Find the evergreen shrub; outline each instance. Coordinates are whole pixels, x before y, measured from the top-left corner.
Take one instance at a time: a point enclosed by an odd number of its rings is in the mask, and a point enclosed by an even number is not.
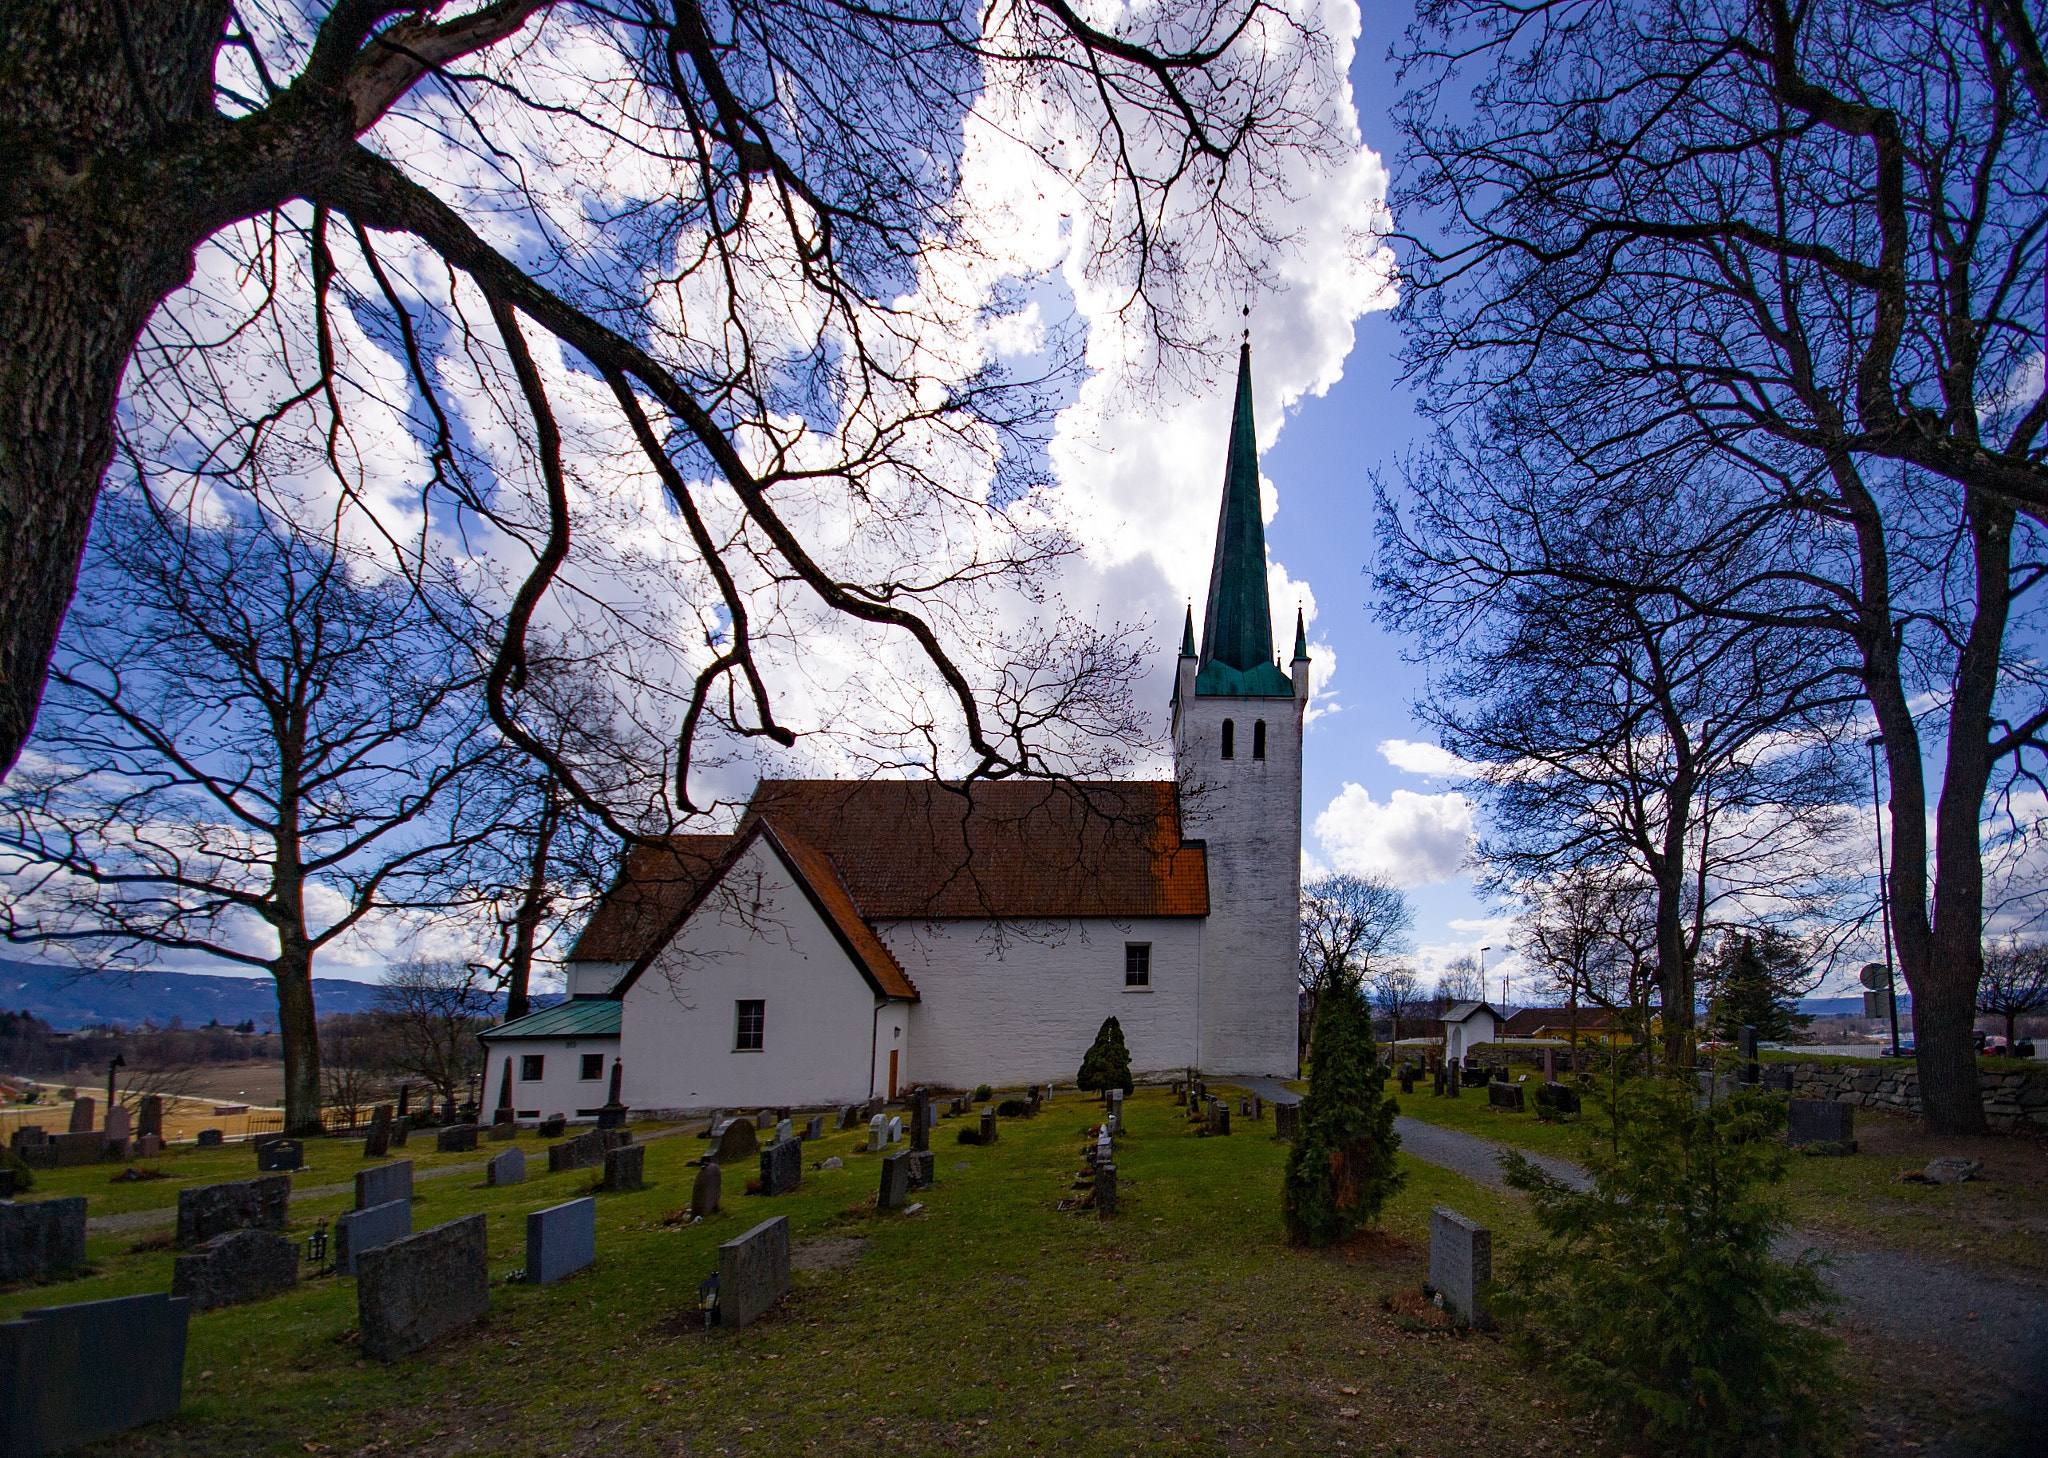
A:
[[[1099,1030],[1095,1040],[1083,1058],[1076,1080],[1080,1089],[1100,1093],[1116,1087],[1127,1094],[1134,1090],[1130,1058],[1117,1018],[1113,1016],[1106,1019]]]
[[[1400,1140],[1392,1125],[1399,1106],[1383,1093],[1387,1072],[1377,1059],[1369,1010],[1357,979],[1339,976],[1326,987],[1317,1012],[1308,1090],[1299,1111],[1297,1132],[1287,1163],[1283,1188],[1283,1213],[1290,1241],[1300,1245],[1327,1246],[1376,1221],[1387,1201],[1406,1179],[1395,1163]]]
[[[1798,1455],[1830,1452],[1835,1436],[1826,1398],[1832,1386],[1832,1337],[1799,1320],[1830,1300],[1815,1257],[1784,1261],[1772,1255],[1772,1241],[1787,1228],[1782,1198],[1771,1190],[1784,1176],[1788,1153],[1774,1137],[1784,1124],[1783,1104],[1752,1090],[1701,1107],[1682,1081],[1616,1078],[1599,1096],[1608,1116],[1585,1154],[1592,1188],[1577,1191],[1516,1154],[1503,1156],[1509,1186],[1529,1193],[1542,1238],[1503,1261],[1492,1302],[1525,1352],[1548,1366],[1630,1435],[1655,1451],[1703,1455]]]
[[[993,1091],[991,1086],[983,1084],[976,1087],[973,1094],[973,1102],[978,1103],[987,1103],[992,1097]]]

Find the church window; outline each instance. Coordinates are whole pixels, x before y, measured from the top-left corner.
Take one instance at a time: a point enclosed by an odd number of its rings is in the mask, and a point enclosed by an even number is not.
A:
[[[1226,719],[1222,722],[1221,737],[1221,757],[1226,760],[1234,758],[1235,744],[1235,729],[1234,720]]]
[[[736,1051],[761,1051],[764,1045],[765,1003],[761,1000],[739,1000],[736,1004]]]
[[[544,1055],[521,1055],[520,1076],[521,1081],[539,1081],[543,1079]]]
[[[1253,730],[1252,757],[1255,761],[1266,759],[1267,733],[1267,723],[1262,719],[1255,722]]]
[[[1148,988],[1150,977],[1150,944],[1131,943],[1126,945],[1125,984],[1127,988]]]
[[[603,1053],[581,1055],[579,1076],[582,1081],[597,1081],[603,1079],[604,1069]]]

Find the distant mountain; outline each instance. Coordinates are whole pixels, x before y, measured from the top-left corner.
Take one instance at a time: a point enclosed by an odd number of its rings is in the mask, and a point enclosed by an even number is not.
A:
[[[1862,1017],[1864,1008],[1863,998],[1859,995],[1840,997],[1811,997],[1802,999],[1799,1005],[1799,1012],[1816,1016],[1846,1016]],[[1903,1016],[1911,1011],[1911,995],[1901,991],[1898,997],[1899,1010]]]
[[[260,1032],[276,1029],[276,985],[268,978],[202,975],[145,970],[122,976],[80,976],[74,970],[42,964],[0,961],[0,1009],[30,1012],[61,1030],[102,1023],[135,1027],[147,1020],[164,1027],[175,1017],[191,1028],[213,1021],[230,1025],[252,1019]],[[375,1004],[378,989],[374,984],[335,978],[314,978],[315,1005],[321,1014],[369,1011]]]

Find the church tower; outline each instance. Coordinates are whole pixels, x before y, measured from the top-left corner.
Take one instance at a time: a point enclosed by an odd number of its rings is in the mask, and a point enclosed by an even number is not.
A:
[[[1303,722],[1310,684],[1305,625],[1298,611],[1291,668],[1283,670],[1274,651],[1247,342],[1241,350],[1221,509],[1198,653],[1191,608],[1184,629],[1172,703],[1172,733],[1185,837],[1206,842],[1210,910],[1204,926],[1198,1020],[1200,1065],[1206,1073],[1293,1076],[1297,1070],[1297,944],[1299,916]]]

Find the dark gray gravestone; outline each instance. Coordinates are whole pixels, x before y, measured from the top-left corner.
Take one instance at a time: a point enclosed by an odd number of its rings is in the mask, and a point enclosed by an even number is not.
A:
[[[604,1157],[604,1172],[601,1188],[608,1192],[631,1192],[644,1187],[645,1145],[629,1144],[607,1150]]]
[[[984,1107],[981,1114],[980,1127],[980,1142],[985,1146],[998,1141],[997,1115],[992,1107]]]
[[[1298,1103],[1276,1103],[1274,1107],[1274,1125],[1276,1138],[1291,1141],[1296,1137],[1298,1127],[1299,1107]]]
[[[257,1168],[263,1172],[294,1171],[304,1168],[303,1143],[296,1139],[278,1138],[259,1145],[257,1152]]]
[[[180,1402],[190,1302],[163,1294],[149,1294],[25,1311],[20,1320],[0,1324],[0,1452],[23,1458],[66,1450],[177,1413]]]
[[[760,1156],[760,1193],[764,1195],[781,1195],[795,1191],[800,1183],[802,1167],[802,1144],[793,1138],[779,1141],[763,1150]]]
[[[722,1169],[716,1161],[706,1160],[700,1167],[694,1181],[691,1202],[692,1213],[700,1219],[719,1212],[722,1193]]]
[[[298,1284],[299,1247],[290,1238],[270,1231],[240,1230],[213,1237],[174,1261],[171,1295],[190,1299],[195,1311],[261,1300]]]
[[[393,1360],[423,1348],[486,1315],[489,1302],[486,1216],[479,1212],[362,1253],[357,1262],[360,1347],[365,1356],[382,1361]]]
[[[776,1121],[772,1111],[764,1109],[757,1112],[755,1119],[755,1126],[758,1131],[766,1131],[774,1128]]]
[[[603,1162],[606,1145],[602,1131],[591,1131],[549,1147],[549,1173],[560,1173],[597,1165]]]
[[[16,1129],[10,1137],[10,1148],[16,1152],[21,1152],[25,1147],[47,1145],[50,1137],[44,1128],[34,1125],[26,1125]]]
[[[791,1289],[789,1224],[787,1217],[778,1215],[720,1246],[718,1319],[722,1325],[738,1327],[753,1323]]]
[[[1433,1096],[1443,1096],[1446,1091],[1446,1077],[1443,1069],[1439,1067],[1433,1070]]]
[[[412,1207],[410,1199],[400,1199],[337,1216],[334,1227],[333,1259],[336,1270],[345,1275],[359,1274],[361,1256],[407,1237],[412,1234]]]
[[[560,1138],[566,1130],[567,1122],[565,1115],[555,1114],[541,1120],[539,1132],[543,1138],[553,1139]]]
[[[0,1282],[13,1283],[37,1279],[53,1271],[83,1264],[85,1259],[86,1199],[82,1196],[0,1205]]]
[[[55,1167],[74,1167],[102,1162],[107,1158],[108,1140],[104,1132],[85,1131],[52,1135],[48,1146],[55,1156],[52,1162]]]
[[[361,1210],[399,1200],[410,1200],[413,1189],[413,1163],[409,1159],[377,1166],[357,1172],[354,1177],[354,1209]]]
[[[1096,1165],[1094,1191],[1094,1206],[1100,1216],[1107,1217],[1117,1213],[1118,1187],[1116,1165],[1112,1162],[1103,1162]]]
[[[216,1129],[205,1129],[198,1132],[196,1139],[197,1148],[221,1147],[224,1143],[224,1136],[223,1131]]]
[[[751,1121],[736,1118],[723,1121],[713,1132],[709,1156],[724,1165],[730,1165],[756,1153],[759,1147],[755,1129]]]
[[[860,1114],[858,1105],[847,1105],[840,1109],[836,1126],[836,1130],[843,1131],[857,1127],[860,1121]]]
[[[175,1247],[187,1250],[214,1236],[238,1229],[283,1230],[287,1224],[291,1187],[288,1175],[269,1175],[248,1180],[193,1187],[179,1191]]]
[[[885,1155],[881,1162],[880,1184],[877,1205],[882,1210],[900,1209],[907,1202],[910,1185],[910,1150]]]
[[[94,1128],[96,1103],[93,1098],[88,1096],[75,1098],[70,1114],[68,1132],[73,1133],[91,1132]]]
[[[160,1139],[163,1135],[163,1098],[159,1095],[148,1095],[141,1102],[137,1132],[137,1137],[153,1135]]]
[[[1430,1255],[1430,1286],[1443,1296],[1446,1307],[1475,1327],[1486,1330],[1492,1324],[1485,1305],[1486,1291],[1492,1279],[1490,1230],[1443,1206],[1432,1207]]]
[[[1853,1106],[1828,1100],[1793,1098],[1788,1102],[1788,1142],[1795,1147],[1812,1144],[1831,1145],[1850,1144],[1854,1138]]]
[[[815,1115],[808,1118],[804,1139],[808,1142],[822,1138],[824,1131],[824,1115]]]
[[[1567,1084],[1552,1082],[1541,1085],[1536,1094],[1536,1101],[1539,1107],[1560,1115],[1580,1113],[1581,1101],[1578,1092]]]
[[[910,1152],[910,1185],[913,1190],[929,1188],[935,1184],[936,1156],[935,1152],[928,1150]]]
[[[523,1182],[526,1174],[526,1163],[524,1153],[516,1147],[498,1154],[488,1161],[486,1167],[486,1184],[493,1187],[504,1186]]]
[[[1231,1113],[1227,1104],[1219,1101],[1215,1103],[1207,1133],[1217,1136],[1227,1136],[1231,1134]]]
[[[16,1192],[16,1170],[11,1166],[0,1167],[0,1199],[12,1200]]]
[[[1488,1084],[1489,1094],[1489,1106],[1515,1112],[1525,1112],[1525,1107],[1523,1090],[1519,1084],[1497,1083]]]
[[[1763,1087],[1769,1091],[1791,1093],[1793,1086],[1793,1070],[1789,1064],[1766,1064],[1762,1071]]]
[[[394,1149],[407,1147],[412,1125],[408,1118],[400,1117],[394,1119],[390,1129],[389,1147]]]
[[[475,1124],[457,1124],[441,1128],[436,1135],[436,1152],[473,1152],[477,1149],[478,1129]]]
[[[517,1138],[517,1126],[510,1118],[494,1119],[488,1130],[488,1139],[494,1142],[503,1142]],[[509,1114],[510,1110],[499,1110],[500,1113]]]
[[[547,1284],[589,1267],[595,1260],[595,1223],[596,1201],[586,1197],[528,1214],[526,1226],[526,1261],[524,1279],[529,1284]]]

